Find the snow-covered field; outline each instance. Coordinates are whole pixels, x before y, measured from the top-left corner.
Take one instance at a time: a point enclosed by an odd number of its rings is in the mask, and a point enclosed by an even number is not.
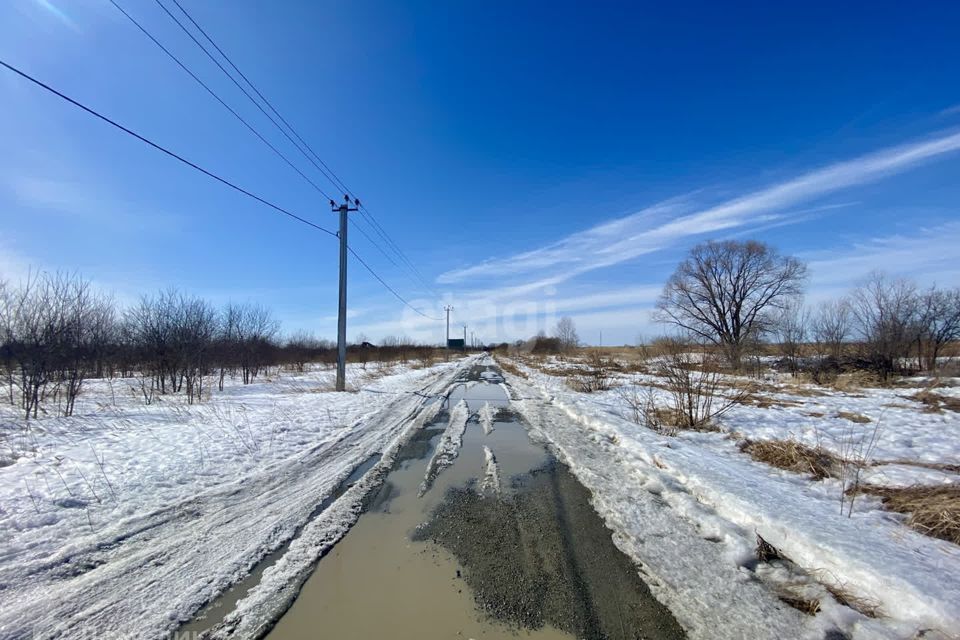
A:
[[[163,637],[248,571],[260,558],[284,544],[307,522],[313,509],[358,465],[396,445],[406,434],[413,417],[454,378],[462,362],[417,369],[397,365],[380,372],[351,366],[347,380],[358,393],[331,393],[333,372],[327,368],[303,374],[276,374],[249,386],[233,383],[202,404],[188,405],[182,397],[166,396],[146,406],[135,381],[88,381],[73,417],[32,419],[28,426],[11,406],[0,407],[2,464],[0,473],[0,638],[96,637]],[[298,540],[295,556],[306,566],[338,537],[358,508],[344,496],[344,507],[328,509],[340,520],[306,528]]]
[[[535,368],[514,362],[526,377],[509,375],[514,403],[537,433],[550,442],[594,495],[594,505],[614,531],[617,545],[641,564],[655,594],[670,607],[692,638],[821,638],[832,629],[860,638],[952,638],[960,635],[960,546],[917,533],[904,524],[904,516],[882,510],[878,498],[858,496],[851,518],[840,514],[841,483],[773,468],[740,451],[737,441],[793,439],[840,455],[875,436],[877,442],[862,481],[887,486],[960,482],[957,472],[918,465],[960,464],[960,413],[948,410],[933,412],[911,397],[919,388],[874,389],[840,392],[771,381],[760,394],[768,402],[737,405],[719,419],[721,432],[680,432],[674,437],[662,435],[631,420],[623,391],[663,382],[646,374],[619,374],[611,390],[587,394],[572,390],[556,369],[578,365],[550,363]],[[756,562],[757,534],[796,564]],[[789,608],[776,595],[820,601],[820,612],[813,616]],[[845,593],[857,609],[880,615],[872,618],[837,602],[824,587]],[[956,397],[960,389],[945,386],[936,392]],[[666,403],[666,391],[654,389],[660,402]]]

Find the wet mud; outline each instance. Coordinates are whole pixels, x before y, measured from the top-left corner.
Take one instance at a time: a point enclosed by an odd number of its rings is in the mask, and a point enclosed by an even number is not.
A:
[[[491,365],[477,365],[451,387],[436,418],[412,436],[401,449],[385,481],[364,498],[363,513],[348,533],[319,561],[294,602],[267,636],[272,639],[327,638],[342,640],[383,637],[417,640],[536,638],[540,640],[684,638],[683,631],[667,609],[653,597],[632,562],[613,545],[611,532],[591,507],[589,492],[541,444],[532,443],[518,415],[512,410],[501,373]],[[469,413],[460,451],[451,464],[439,471],[425,492],[420,491],[453,410],[463,400]]]
[[[666,608],[653,597],[632,563],[613,544],[610,533],[589,504],[589,493],[562,464],[553,460],[541,468],[514,478],[509,494],[502,498],[481,494],[469,487],[451,488],[429,522],[417,529],[413,539],[432,542],[450,550],[463,567],[462,576],[474,595],[478,608],[489,616],[522,628],[535,629],[549,625],[583,639],[684,638],[684,633]]]

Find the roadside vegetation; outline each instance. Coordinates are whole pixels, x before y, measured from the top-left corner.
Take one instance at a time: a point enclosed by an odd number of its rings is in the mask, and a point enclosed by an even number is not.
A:
[[[813,309],[802,304],[806,266],[760,242],[708,242],[693,248],[665,285],[654,314],[674,333],[631,346],[597,348],[580,346],[573,318],[562,318],[552,332],[498,347],[495,353],[507,372],[528,377],[534,372],[563,380],[566,387],[577,393],[602,395],[628,421],[673,438],[685,432],[719,432],[717,438],[733,439],[739,452],[757,463],[831,485],[840,515],[850,518],[871,505],[905,514],[905,524],[926,535],[957,543],[960,529],[960,477],[949,459],[959,450],[952,414],[960,409],[960,289],[922,288],[907,280],[875,272],[842,298],[824,302]],[[912,443],[923,414],[946,415],[945,431],[930,442],[954,442],[943,450],[916,448]],[[907,442],[909,448],[900,451],[894,443]],[[859,496],[873,497],[863,508]]]
[[[279,323],[268,308],[253,304],[229,303],[219,308],[204,299],[171,289],[142,297],[137,303],[123,308],[78,275],[39,273],[16,285],[0,281],[0,384],[5,403],[18,407],[25,421],[47,415],[71,416],[88,380],[128,380],[137,395],[147,406],[162,396],[181,395],[190,404],[207,399],[213,387],[222,392],[228,379],[250,384],[272,369],[303,373],[310,365],[331,366],[337,361],[335,344],[302,331],[283,337]],[[403,337],[388,337],[376,346],[361,336],[348,350],[348,361],[381,369],[387,364],[416,361],[420,367],[432,365],[443,352],[435,347],[419,345]]]

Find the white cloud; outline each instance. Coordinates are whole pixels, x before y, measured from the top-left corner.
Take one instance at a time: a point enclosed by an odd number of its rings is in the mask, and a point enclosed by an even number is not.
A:
[[[781,224],[801,214],[785,210],[854,186],[866,184],[912,168],[923,162],[960,150],[960,133],[949,133],[927,140],[893,147],[819,169],[770,187],[699,210],[684,198],[658,204],[631,215],[603,223],[542,248],[444,273],[437,280],[443,283],[456,283],[472,277],[515,276],[561,266],[565,271],[545,279],[554,285],[580,274],[621,263],[670,246],[687,237],[757,225]],[[651,222],[665,216],[675,216],[655,226]],[[542,279],[518,288],[543,286]]]
[[[960,222],[950,222],[936,227],[922,228],[911,234],[898,234],[870,239],[825,251],[812,252],[800,257],[807,259],[811,275],[811,291],[813,295],[850,287],[873,270],[882,270],[894,275],[914,278],[924,283],[936,282],[945,286],[960,286],[960,262],[957,257],[960,244]]]
[[[6,187],[20,205],[42,211],[77,217],[104,225],[114,230],[149,231],[153,233],[175,231],[181,228],[182,220],[179,216],[151,209],[117,196],[108,188],[97,188],[95,180],[79,181],[44,176],[17,174],[6,175],[4,182]]]

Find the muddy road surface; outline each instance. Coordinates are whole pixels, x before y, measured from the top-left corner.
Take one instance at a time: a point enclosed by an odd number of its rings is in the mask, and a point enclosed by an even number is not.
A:
[[[317,564],[293,603],[268,634],[272,640],[327,638],[341,640],[379,638],[434,640],[462,638],[625,639],[684,638],[684,633],[668,610],[652,596],[632,562],[613,545],[611,533],[590,506],[590,494],[543,445],[531,441],[519,417],[513,411],[500,373],[488,358],[464,372],[443,399],[435,418],[414,433],[398,452],[393,466],[380,485],[365,496],[362,514],[346,535]],[[212,625],[220,611],[214,606],[187,629],[197,631]]]

